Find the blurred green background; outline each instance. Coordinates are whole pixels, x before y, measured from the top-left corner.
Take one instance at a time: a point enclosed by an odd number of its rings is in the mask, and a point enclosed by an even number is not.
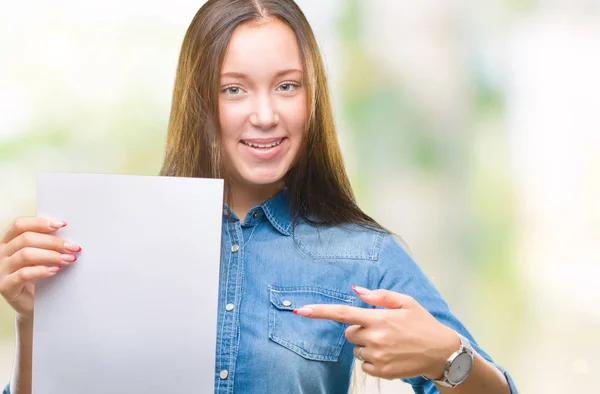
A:
[[[298,0],[315,31],[326,61],[339,135],[349,171],[362,208],[407,241],[414,256],[455,311],[486,350],[512,374],[523,393],[589,393],[591,377],[599,375],[600,291],[595,283],[600,273],[600,121],[597,95],[600,90],[600,1],[555,1],[493,0],[482,2],[459,0],[426,1],[392,0]],[[5,4],[0,19],[0,228],[5,229],[14,217],[35,214],[37,171],[54,171],[156,175],[161,165],[177,56],[185,30],[202,1],[143,2],[58,0]],[[0,302],[0,383],[9,378],[13,356],[13,313]],[[412,390],[398,382],[383,382],[381,393],[408,393]],[[370,379],[363,392],[373,392],[377,382]]]

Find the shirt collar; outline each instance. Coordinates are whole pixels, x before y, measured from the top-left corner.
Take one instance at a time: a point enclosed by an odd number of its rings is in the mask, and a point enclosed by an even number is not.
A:
[[[291,235],[293,219],[290,213],[290,203],[286,188],[284,189],[261,205],[266,216],[270,222],[278,231],[287,236]]]

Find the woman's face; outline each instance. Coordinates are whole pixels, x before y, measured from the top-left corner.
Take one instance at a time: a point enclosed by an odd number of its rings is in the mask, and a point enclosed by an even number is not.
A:
[[[221,72],[219,99],[219,119],[222,132],[221,147],[227,170],[235,184],[247,186],[266,186],[278,184],[293,164],[300,148],[307,115],[307,100],[303,80],[303,70],[299,47],[294,33],[286,24],[275,18],[271,18],[264,22],[242,24],[235,29],[227,48]]]

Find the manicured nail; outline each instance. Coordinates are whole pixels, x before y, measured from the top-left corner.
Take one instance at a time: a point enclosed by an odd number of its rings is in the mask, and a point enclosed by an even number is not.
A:
[[[73,255],[68,254],[65,254],[61,255],[61,260],[65,262],[70,263],[75,262],[77,259],[77,257]]]
[[[311,316],[314,311],[312,308],[301,307],[303,308],[298,308],[293,310],[293,312],[294,314],[302,316],[307,317]]]
[[[66,251],[73,252],[79,252],[82,250],[80,246],[66,242],[65,241],[64,247]]]
[[[62,267],[58,266],[52,266],[54,267],[49,267],[48,270],[50,273],[54,274],[61,270]]]
[[[66,222],[58,221],[56,222],[51,222],[49,223],[49,227],[53,230],[57,230],[61,228],[66,226],[67,224]]]
[[[358,286],[352,286],[353,291],[355,291],[358,295],[365,296],[371,295],[371,290]]]

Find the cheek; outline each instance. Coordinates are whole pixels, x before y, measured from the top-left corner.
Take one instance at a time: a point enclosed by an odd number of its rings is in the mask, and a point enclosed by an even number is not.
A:
[[[289,105],[285,106],[285,121],[288,128],[288,131],[293,138],[301,138],[304,131],[307,120],[307,107],[306,100],[302,97],[300,97],[292,103],[288,103]]]
[[[219,123],[222,135],[222,139],[225,144],[230,144],[234,140],[237,142],[245,117],[241,109],[230,103],[220,103],[219,108]]]

